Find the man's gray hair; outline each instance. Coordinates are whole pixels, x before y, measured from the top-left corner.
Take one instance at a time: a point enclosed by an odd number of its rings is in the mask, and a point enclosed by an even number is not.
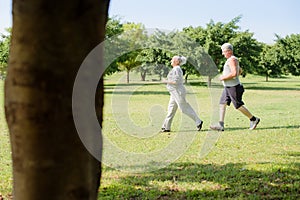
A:
[[[230,50],[233,51],[233,46],[229,43],[224,43],[221,47],[222,51],[226,50]]]

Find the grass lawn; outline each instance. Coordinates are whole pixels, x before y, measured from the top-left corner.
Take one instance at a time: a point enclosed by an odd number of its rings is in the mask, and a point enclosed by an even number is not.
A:
[[[214,103],[218,101],[218,97],[207,88],[201,78],[192,77],[187,86],[188,93],[187,98],[192,106],[204,121],[203,130],[197,133],[194,122],[178,111],[172,125],[172,133],[158,133],[165,115],[169,99],[169,95],[164,85],[154,81],[148,76],[149,81],[141,82],[137,74],[131,74],[131,83],[126,85],[123,74],[115,74],[105,78],[105,98],[103,130],[104,139],[103,168],[99,199],[222,199],[300,199],[300,103],[300,77],[288,77],[277,79],[270,79],[268,83],[261,77],[251,75],[241,79],[246,90],[244,97],[244,102],[251,112],[261,118],[261,122],[255,131],[249,131],[249,121],[231,106],[226,111],[225,132],[217,133],[209,131],[209,126],[215,115]],[[0,165],[0,193],[6,198],[11,192],[12,185],[10,151],[7,127],[5,123],[3,105],[3,82],[0,82]]]
[[[0,82],[0,198],[2,194],[3,197],[8,197],[11,195],[12,185],[12,171],[11,166],[12,168],[11,159],[11,151],[10,147],[8,130],[5,119],[4,112],[4,93],[3,86],[4,88],[4,83],[1,79]]]

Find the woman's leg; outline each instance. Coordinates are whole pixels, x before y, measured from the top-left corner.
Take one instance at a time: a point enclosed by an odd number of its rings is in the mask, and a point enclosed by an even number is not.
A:
[[[186,96],[184,91],[179,95],[175,96],[175,99],[178,105],[178,106],[182,112],[188,116],[195,122],[196,126],[200,125],[202,122],[202,121],[198,116],[195,111],[191,106],[186,100],[185,96]]]
[[[170,97],[170,98],[168,106],[168,112],[166,117],[162,126],[162,129],[166,130],[170,130],[172,121],[174,117],[178,107],[176,102],[172,94]]]

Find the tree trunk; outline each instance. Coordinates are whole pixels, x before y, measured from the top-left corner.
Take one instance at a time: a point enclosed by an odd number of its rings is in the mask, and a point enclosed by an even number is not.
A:
[[[187,84],[188,80],[188,74],[186,74],[185,77],[185,84]]]
[[[42,0],[33,0],[21,1],[13,0],[13,24],[8,73],[5,85],[5,105],[6,117],[9,129],[12,149],[13,171],[13,195],[15,200],[53,200],[64,199],[68,200],[97,199],[97,194],[100,181],[101,169],[100,162],[91,155],[84,147],[75,128],[72,113],[72,90],[76,74],[81,64],[90,51],[104,39],[105,29],[109,0],[75,0],[71,1],[63,0],[46,1]],[[96,102],[97,114],[101,124],[102,116],[103,92],[94,95],[98,98]],[[102,86],[101,80],[98,86]]]
[[[211,76],[208,76],[208,81],[207,82],[209,88],[211,86],[211,82],[212,78]]]
[[[145,81],[146,79],[146,71],[141,71],[140,75],[141,73],[141,81]]]
[[[130,70],[125,71],[127,72],[127,78],[126,79],[128,85],[130,81],[129,82],[130,76]]]

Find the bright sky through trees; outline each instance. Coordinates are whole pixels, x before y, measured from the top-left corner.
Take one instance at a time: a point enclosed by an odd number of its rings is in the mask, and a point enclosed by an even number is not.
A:
[[[121,21],[138,22],[143,23],[148,28],[155,28],[171,30],[178,29],[192,25],[193,27],[200,26],[204,27],[211,19],[215,22],[220,22],[227,23],[241,14],[242,18],[239,25],[243,31],[248,29],[250,32],[254,32],[254,37],[259,41],[267,43],[273,43],[274,38],[276,40],[275,33],[283,37],[284,37],[293,33],[300,33],[300,28],[299,24],[300,14],[299,10],[300,6],[300,1],[296,0],[267,0],[263,1],[259,0],[246,1],[242,0],[228,0],[224,1],[214,0],[188,0],[184,1],[164,0],[111,0],[109,15],[111,16],[118,15],[121,19]]]
[[[267,43],[273,43],[275,38],[275,33],[283,37],[294,33],[299,35],[300,31],[299,21],[300,17],[299,7],[300,9],[300,1],[296,0],[264,0],[266,1],[256,0],[249,1],[241,0],[228,0],[224,1],[216,0],[188,0],[184,1],[168,0],[111,0],[109,15],[112,16],[116,15],[120,17],[122,22],[127,22],[143,23],[148,28],[156,28],[169,30],[180,29],[191,25],[192,27],[200,26],[204,27],[211,19],[215,22],[221,22],[226,23],[241,14],[242,18],[239,24],[243,31],[248,29],[250,32],[254,32],[254,37],[259,41]],[[12,27],[12,18],[11,9],[12,0],[0,0],[0,33],[5,33],[5,28]]]

